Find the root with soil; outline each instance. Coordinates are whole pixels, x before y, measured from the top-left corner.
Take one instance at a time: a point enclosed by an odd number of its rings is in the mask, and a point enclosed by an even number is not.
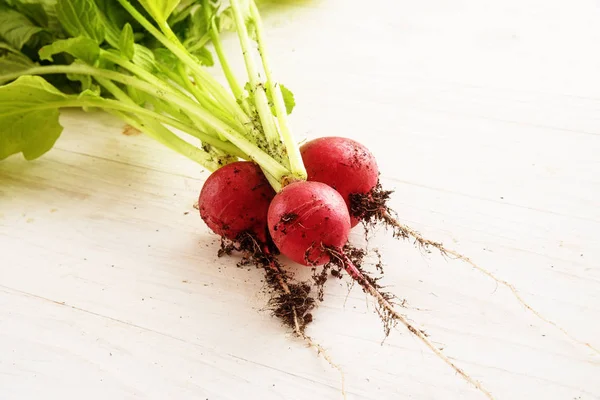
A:
[[[491,393],[469,375],[462,369],[455,364],[438,348],[429,340],[424,332],[416,328],[409,322],[405,316],[396,311],[392,303],[395,296],[389,293],[383,292],[380,285],[377,283],[377,279],[373,278],[362,269],[361,262],[365,254],[363,250],[357,249],[347,244],[343,249],[326,248],[324,249],[330,256],[330,262],[331,266],[344,269],[352,278],[357,283],[361,286],[364,292],[374,297],[377,303],[378,307],[377,311],[384,324],[385,335],[388,336],[391,330],[399,322],[403,324],[409,331],[417,337],[431,350],[441,359],[453,369],[464,379],[480,391],[490,399],[494,399]]]
[[[574,342],[587,347],[599,355],[600,351],[589,343],[576,338],[565,329],[536,310],[526,302],[514,285],[500,278],[496,277],[493,273],[478,265],[469,258],[444,246],[441,242],[436,242],[425,238],[417,231],[399,222],[394,212],[387,205],[393,191],[383,190],[379,182],[368,195],[356,194],[350,196],[351,214],[362,220],[365,228],[365,237],[367,237],[370,231],[381,222],[387,228],[392,228],[394,237],[401,239],[408,239],[412,238],[417,246],[429,252],[434,248],[444,257],[450,256],[454,259],[462,261],[468,264],[473,268],[492,279],[498,284],[508,288],[520,304],[541,320],[557,329]]]
[[[273,296],[269,301],[273,315],[280,319],[284,325],[291,328],[297,336],[306,342],[308,346],[313,348],[326,360],[328,364],[340,372],[341,384],[341,392],[344,399],[346,399],[345,384],[345,375],[341,367],[334,362],[324,348],[304,332],[308,324],[312,322],[312,316],[310,312],[316,305],[315,299],[310,296],[311,286],[306,283],[288,283],[289,278],[276,258],[276,249],[271,245],[267,244],[261,245],[250,233],[242,233],[234,243],[222,238],[221,247],[217,256],[230,255],[234,250],[243,253],[242,259],[237,265],[254,265],[265,270],[266,283],[274,292]],[[318,296],[322,300],[323,288],[326,278],[321,277]]]

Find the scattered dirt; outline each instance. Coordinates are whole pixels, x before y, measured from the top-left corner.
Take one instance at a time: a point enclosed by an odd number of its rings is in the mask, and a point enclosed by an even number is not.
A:
[[[294,213],[286,213],[281,216],[279,221],[273,228],[275,231],[280,230],[284,235],[286,232],[286,230],[288,226],[289,225],[298,218],[298,214]]]
[[[239,252],[243,255],[237,265],[241,267],[252,265],[265,270],[265,281],[271,296],[268,303],[273,315],[280,319],[284,325],[294,329],[299,334],[303,334],[307,325],[314,319],[310,312],[316,307],[316,301],[311,295],[311,286],[308,282],[291,283],[291,278],[283,269],[276,257],[278,253],[273,243],[261,244],[251,233],[243,232],[238,236],[237,240],[232,241],[222,238],[218,256],[231,255],[235,252]]]

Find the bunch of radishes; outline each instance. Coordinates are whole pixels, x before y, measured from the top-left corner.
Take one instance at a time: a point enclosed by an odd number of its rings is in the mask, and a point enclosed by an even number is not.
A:
[[[376,280],[369,276],[356,261],[364,254],[348,246],[349,231],[362,221],[365,226],[382,223],[393,229],[394,237],[413,238],[419,246],[436,248],[444,255],[451,255],[464,261],[511,290],[519,302],[544,321],[554,324],[525,303],[513,286],[480,267],[464,256],[420,235],[414,230],[396,221],[386,203],[391,192],[383,190],[379,183],[379,171],[374,156],[364,145],[344,137],[321,137],[298,147],[287,120],[289,94],[274,78],[270,68],[259,14],[252,0],[250,4],[250,18],[246,20],[238,0],[230,0],[248,75],[245,95],[236,95],[238,103],[249,118],[246,122],[236,120],[236,114],[229,126],[252,126],[242,139],[226,130],[220,131],[242,154],[242,159],[217,168],[206,181],[199,196],[200,215],[211,231],[238,245],[233,247],[253,253],[255,262],[272,272],[271,280],[278,283],[283,305],[281,314],[291,314],[288,324],[294,326],[297,333],[307,338],[303,333],[304,315],[299,315],[294,296],[279,263],[273,254],[275,250],[297,263],[307,266],[332,265],[346,272],[365,292],[374,297],[387,334],[396,322],[402,323],[430,349],[465,379],[491,398],[491,394],[451,361],[421,330],[415,327],[392,306],[393,295],[382,292]],[[247,25],[254,31],[259,54],[266,80],[262,81],[253,57]],[[220,57],[232,91],[239,94],[241,85],[237,84],[224,57]]]
[[[324,137],[309,142],[300,148],[302,157],[308,176],[307,180],[292,181],[276,193],[257,164],[249,161],[240,161],[229,164],[212,173],[205,183],[199,197],[200,215],[213,232],[233,241],[238,240],[240,234],[249,233],[266,245],[271,239],[281,253],[297,263],[309,266],[321,265],[330,261],[332,251],[342,254],[351,228],[359,223],[361,216],[353,214],[351,208],[351,196],[370,198],[378,183],[378,167],[372,154],[362,145],[350,139],[338,137]]]

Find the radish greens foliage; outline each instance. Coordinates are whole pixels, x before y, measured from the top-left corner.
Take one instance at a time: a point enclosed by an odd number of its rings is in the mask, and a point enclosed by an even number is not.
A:
[[[267,50],[258,8],[253,0],[0,0],[0,135],[0,160],[19,153],[29,160],[41,157],[53,147],[63,129],[59,122],[59,109],[66,108],[100,109],[115,115],[171,149],[213,171],[226,164],[239,160],[252,160],[259,164],[276,191],[286,182],[307,177],[286,118],[295,105],[293,94],[274,78],[267,57]],[[239,81],[233,72],[222,44],[222,36],[225,31],[237,32],[247,72],[247,81]],[[208,69],[219,66],[222,70],[228,85],[221,84]]]

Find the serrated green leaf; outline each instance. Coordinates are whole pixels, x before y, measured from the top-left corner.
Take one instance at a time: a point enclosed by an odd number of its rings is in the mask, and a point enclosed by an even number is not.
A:
[[[32,160],[41,156],[51,149],[60,135],[63,129],[59,122],[59,106],[68,99],[68,96],[60,92],[40,76],[22,76],[11,83],[0,87],[0,161],[14,154],[22,153],[26,160]]]
[[[129,60],[132,60],[134,57],[134,51],[135,53],[134,44],[135,44],[133,30],[130,24],[126,23],[120,35],[119,44],[119,48],[123,56]]]
[[[14,48],[20,50],[37,35],[45,31],[40,27],[35,25],[24,15],[17,11],[7,7],[0,3],[0,37]]]
[[[105,30],[103,22],[99,14],[99,10],[93,0],[58,0],[56,9],[58,18],[65,30],[73,37],[84,36],[90,38],[100,45],[104,40],[105,34]]]
[[[59,53],[66,53],[70,54],[76,58],[84,61],[88,64],[93,65],[99,57],[100,52],[100,48],[94,40],[84,36],[78,36],[80,37],[66,39],[62,40],[58,40],[46,46],[42,47],[39,51],[40,60],[46,60],[53,61],[52,56]]]

